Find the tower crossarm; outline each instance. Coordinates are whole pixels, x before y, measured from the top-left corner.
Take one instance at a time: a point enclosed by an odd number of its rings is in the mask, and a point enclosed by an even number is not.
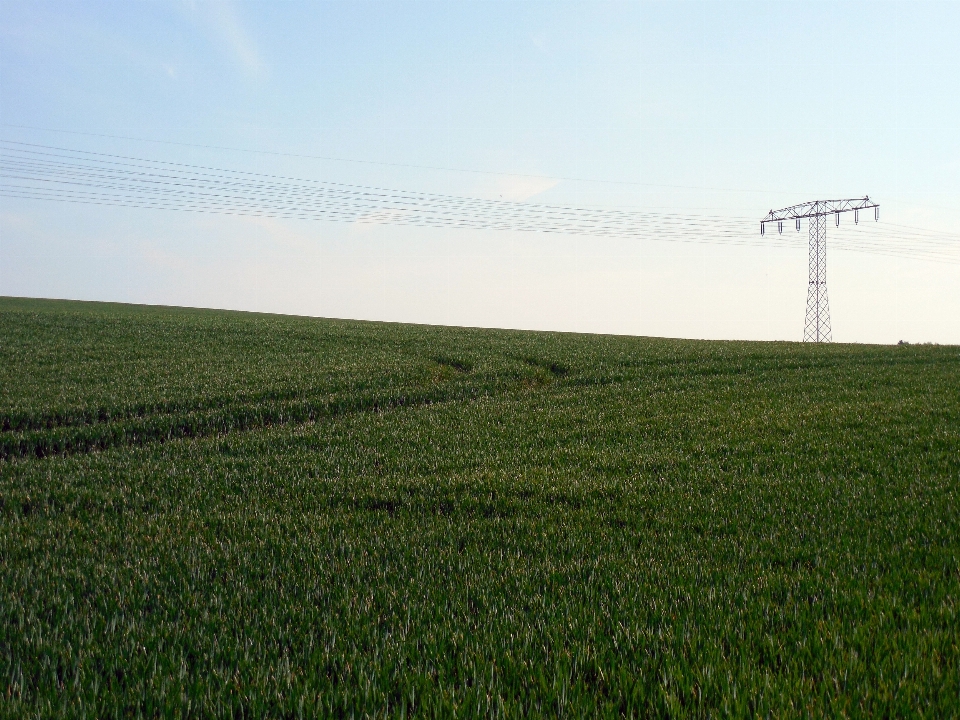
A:
[[[795,220],[845,212],[879,207],[877,203],[872,202],[868,196],[860,198],[832,200],[820,200],[807,202],[777,210],[771,210],[761,222]]]

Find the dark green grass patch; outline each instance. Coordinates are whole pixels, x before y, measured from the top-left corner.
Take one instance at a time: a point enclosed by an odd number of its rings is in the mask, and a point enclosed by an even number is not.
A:
[[[960,703],[960,353],[956,348],[714,343],[422,327],[72,303],[2,300],[0,304],[0,412],[6,437],[77,432],[119,434],[102,445],[8,452],[0,466],[0,711],[6,716],[597,716],[956,716]],[[214,416],[190,437],[125,435],[116,428]],[[290,407],[339,408],[296,415]]]

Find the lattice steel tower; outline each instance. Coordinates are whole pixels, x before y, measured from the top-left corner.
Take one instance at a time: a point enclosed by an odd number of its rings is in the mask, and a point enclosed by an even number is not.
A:
[[[840,200],[825,200],[811,201],[776,211],[771,210],[761,222],[761,234],[764,234],[766,222],[778,222],[778,231],[782,234],[784,221],[794,220],[797,232],[801,227],[801,219],[808,218],[809,230],[809,274],[805,325],[803,342],[831,342],[831,328],[826,281],[826,219],[828,215],[835,214],[838,227],[841,213],[853,211],[856,223],[859,219],[859,210],[873,208],[875,220],[879,220],[879,206],[868,197]]]

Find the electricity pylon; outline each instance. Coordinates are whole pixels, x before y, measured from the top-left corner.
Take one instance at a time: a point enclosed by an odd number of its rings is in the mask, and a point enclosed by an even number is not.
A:
[[[778,231],[782,234],[784,221],[795,220],[796,230],[800,231],[801,219],[808,218],[809,230],[809,275],[805,324],[803,342],[832,342],[826,281],[826,216],[835,214],[838,227],[841,213],[853,211],[856,223],[859,219],[859,210],[874,208],[875,221],[879,219],[879,206],[867,197],[839,200],[820,200],[803,203],[776,211],[771,210],[761,222],[761,234],[764,234],[766,222],[778,222]]]

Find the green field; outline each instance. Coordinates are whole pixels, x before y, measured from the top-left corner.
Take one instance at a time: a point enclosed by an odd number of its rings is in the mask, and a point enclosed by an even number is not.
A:
[[[960,348],[945,346],[882,346],[692,341],[385,324],[212,311],[5,298],[0,303],[0,711],[4,717],[407,716],[960,716]]]

